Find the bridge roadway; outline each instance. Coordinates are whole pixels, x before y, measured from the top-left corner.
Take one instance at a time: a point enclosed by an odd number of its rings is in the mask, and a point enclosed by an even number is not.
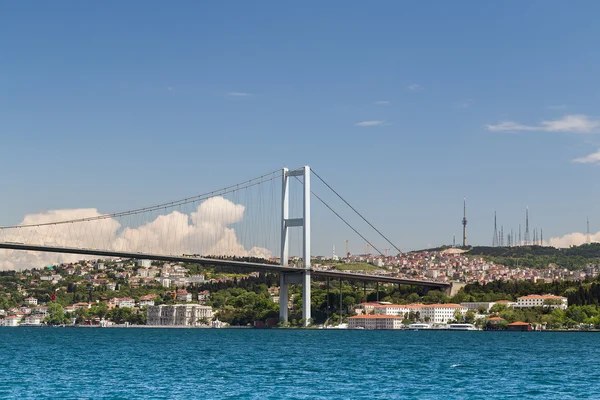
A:
[[[7,249],[25,251],[33,251],[70,254],[91,255],[105,257],[112,257],[136,259],[145,259],[170,262],[183,262],[203,264],[209,264],[217,266],[236,267],[243,268],[254,271],[283,272],[301,272],[302,269],[295,267],[222,259],[217,259],[198,257],[176,256],[117,251],[80,248],[62,247],[34,245],[12,242],[0,242],[0,249]],[[353,280],[412,285],[445,290],[452,286],[448,283],[407,279],[381,275],[372,275],[368,274],[339,271],[322,270],[311,268],[311,276],[326,277],[337,279]]]

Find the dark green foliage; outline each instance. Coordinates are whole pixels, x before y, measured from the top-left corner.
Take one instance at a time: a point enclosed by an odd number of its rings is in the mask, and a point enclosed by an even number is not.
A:
[[[569,248],[557,248],[545,246],[526,246],[504,247],[496,247],[476,246],[471,248],[467,255],[472,256],[481,256],[493,262],[511,267],[517,266],[535,268],[547,268],[549,264],[555,264],[561,267],[573,270],[582,268],[589,264],[600,264],[600,243],[591,243],[578,246],[574,246]]]

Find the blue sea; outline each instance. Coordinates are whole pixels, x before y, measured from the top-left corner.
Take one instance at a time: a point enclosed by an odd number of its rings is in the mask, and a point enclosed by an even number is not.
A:
[[[172,399],[237,398],[264,399],[343,399],[356,398],[379,399],[525,399],[529,398],[562,399],[600,398],[600,333],[398,331],[203,329],[179,329],[9,328],[0,328],[0,398],[33,399],[140,399],[145,398]]]

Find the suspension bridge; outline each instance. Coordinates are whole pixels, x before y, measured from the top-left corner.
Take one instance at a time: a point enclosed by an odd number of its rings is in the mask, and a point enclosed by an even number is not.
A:
[[[127,258],[174,262],[195,263],[214,266],[235,267],[250,271],[276,272],[280,277],[280,319],[285,323],[288,319],[288,284],[302,284],[302,317],[308,323],[311,317],[311,277],[346,280],[420,286],[449,291],[453,285],[447,283],[362,272],[328,270],[311,266],[311,199],[315,199],[356,235],[382,256],[382,252],[321,196],[311,190],[311,175],[317,177],[321,183],[375,232],[401,254],[399,249],[309,166],[291,170],[285,168],[218,190],[166,203],[109,214],[99,214],[96,209],[62,210],[27,216],[19,225],[0,226],[0,248],[7,252],[8,265],[35,267],[48,260],[59,262],[69,260],[65,255]],[[291,251],[302,256],[290,258]],[[48,254],[59,254],[54,258],[48,258]]]

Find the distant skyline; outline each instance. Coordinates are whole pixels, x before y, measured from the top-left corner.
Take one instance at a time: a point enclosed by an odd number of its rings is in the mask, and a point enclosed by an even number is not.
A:
[[[463,197],[467,202],[467,243],[492,245],[494,211],[505,230],[524,224],[526,206],[530,208],[530,227],[543,228],[545,241],[566,246],[586,240],[586,220],[589,216],[592,239],[600,239],[600,211],[596,206],[600,188],[595,183],[600,173],[599,55],[597,49],[599,2],[509,1],[492,4],[474,1],[425,3],[386,1],[371,3],[330,2],[293,4],[274,2],[224,4],[183,1],[174,6],[158,2],[104,2],[3,3],[0,7],[0,51],[4,54],[0,77],[0,183],[0,226],[20,223],[24,217],[50,210],[94,209],[108,213],[167,201],[209,191],[285,166],[292,168],[307,164],[314,168],[401,249],[408,250],[451,244],[455,233],[460,244]],[[314,225],[314,254],[330,254],[333,245],[340,251],[349,239],[353,254],[365,247],[332,217],[317,210],[320,226]]]

